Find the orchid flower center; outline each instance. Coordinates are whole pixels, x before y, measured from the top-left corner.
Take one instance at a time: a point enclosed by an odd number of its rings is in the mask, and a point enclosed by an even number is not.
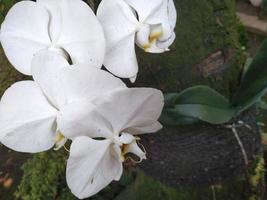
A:
[[[164,34],[163,29],[161,24],[154,25],[146,24],[142,24],[142,27],[138,30],[136,40],[137,45],[141,47],[146,52],[153,52],[157,51],[158,47],[157,46],[157,41],[158,41],[162,38],[163,34]]]
[[[150,44],[152,44],[156,42],[163,34],[163,31],[162,30],[158,30],[156,31],[152,31],[150,35],[149,36],[149,40]]]
[[[59,54],[65,58],[65,59],[69,61],[70,59],[70,55],[63,49],[59,47],[55,44],[52,44],[49,48],[48,46],[48,50],[59,53]]]
[[[55,145],[54,150],[58,150],[62,147],[64,146],[67,141],[67,138],[58,130],[56,134],[55,141]]]
[[[140,31],[144,25],[142,22],[138,22],[136,25],[136,32]]]
[[[116,146],[113,148],[116,148],[115,150],[120,161],[123,162],[128,158],[130,158],[133,162],[138,163],[142,161],[144,159],[146,159],[146,154],[145,150],[142,145],[142,150],[137,143],[138,140],[140,140],[140,138],[134,136],[128,133],[121,133],[120,135],[116,134],[115,133],[112,139],[111,139],[113,143]],[[130,157],[129,157],[126,158],[126,154],[131,153],[137,156],[139,159],[140,160],[136,161]],[[117,149],[117,152],[116,150]]]

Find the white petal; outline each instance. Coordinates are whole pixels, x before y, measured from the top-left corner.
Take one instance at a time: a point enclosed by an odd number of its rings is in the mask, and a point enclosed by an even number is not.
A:
[[[72,103],[71,103],[64,107],[60,112],[57,120],[58,126],[63,135],[72,140],[79,136],[88,136],[92,138],[109,138],[112,136],[113,132],[111,124],[101,115],[97,112],[94,105],[87,101],[77,101]]]
[[[68,138],[67,138],[59,131],[57,131],[55,141],[56,141],[55,144],[54,150],[56,151],[60,149],[65,145],[68,140]]]
[[[130,89],[126,88],[128,89],[123,89],[112,92],[108,95],[94,101],[97,107],[99,113],[101,113],[112,125],[115,133],[119,133],[125,129],[133,127],[138,127],[142,131],[141,127],[143,127],[147,130],[149,126],[154,126],[158,119],[162,111],[164,100],[161,91],[155,89],[149,88],[134,88]],[[139,133],[144,133],[143,131]]]
[[[163,2],[156,12],[147,19],[146,22],[152,26],[157,27],[157,26],[162,30],[162,34],[160,38],[158,38],[162,41],[164,41],[170,38],[172,35],[174,31],[176,25],[177,15],[175,6],[173,0],[164,0]]]
[[[263,0],[250,0],[251,4],[255,7],[258,7],[262,4]]]
[[[169,46],[173,43],[175,38],[175,34],[174,30],[176,23],[176,10],[174,4],[172,0],[165,0],[162,5],[158,11],[156,15],[150,17],[148,21],[153,24],[153,23],[158,22],[158,24],[152,25],[151,26],[151,37],[153,37],[153,35],[157,36],[156,41],[154,43],[148,51],[147,49],[148,52],[155,53],[161,53],[169,50]],[[159,34],[160,37],[158,37]]]
[[[123,144],[128,144],[132,143],[135,139],[136,138],[132,135],[127,133],[122,133],[122,134],[119,138],[120,142]]]
[[[135,9],[138,14],[139,20],[141,22],[145,22],[150,16],[155,15],[155,14],[159,9],[163,2],[167,0],[164,0],[129,0],[125,0],[125,2],[126,2]]]
[[[125,129],[124,132],[125,132],[129,133],[133,135],[137,135],[141,133],[154,133],[158,131],[163,128],[161,124],[158,121],[152,124],[147,125],[149,126],[141,126],[139,127],[137,126]]]
[[[67,167],[67,183],[71,190],[74,195],[81,199],[89,197],[97,193],[105,187],[115,179],[121,176],[122,168],[122,163],[117,160],[112,154],[111,147],[110,149],[111,144],[109,140],[105,140],[101,141],[93,140],[88,137],[79,137],[72,143],[70,151],[70,156],[68,160]]]
[[[145,152],[142,150],[141,149],[137,144],[135,140],[134,142],[130,143],[132,144],[126,145],[125,150],[123,153],[124,153],[124,155],[128,153],[132,153],[137,156],[139,157],[140,161],[140,162],[144,159],[146,159],[146,152]]]
[[[34,153],[44,151],[50,149],[55,143],[54,139],[56,130],[55,123],[57,112],[53,107],[49,104],[36,83],[32,81],[23,81],[16,83],[7,90],[4,94],[1,100],[0,107],[0,134],[1,142],[8,147],[16,151]]]
[[[130,82],[133,83],[136,81],[137,77],[137,75],[134,76],[129,78]]]
[[[66,59],[62,56],[60,52],[49,50],[42,50],[34,56],[32,63],[32,70],[33,78],[40,86],[44,92],[46,96],[55,107],[59,109],[60,108],[66,103],[66,98],[60,80],[59,81],[60,70],[65,67],[69,67],[69,65]]]
[[[136,43],[140,48],[145,49],[149,48],[150,44],[149,38],[150,32],[150,26],[147,24],[146,24],[137,32],[136,39]]]
[[[119,77],[124,78],[129,78],[136,77],[136,76],[138,72],[138,65],[136,57],[135,48],[135,37],[133,34],[130,38],[126,38],[122,40],[116,45],[107,53],[105,58],[104,65],[111,73]]]
[[[61,32],[57,45],[65,49],[69,54],[74,64],[84,64],[91,63],[91,65],[97,67],[101,67],[103,63],[105,52],[105,39],[103,30],[97,18],[91,9],[86,3],[81,0],[62,0],[61,7],[62,24],[62,28]]]
[[[165,20],[166,17],[168,22],[168,0],[163,0],[160,2],[159,2],[160,0],[157,0],[157,5],[153,5],[158,7],[155,8],[152,13],[151,11],[150,14],[145,21],[145,23],[152,25],[156,25],[161,24],[163,20]]]
[[[55,43],[58,39],[60,35],[62,26],[62,22],[61,9],[62,0],[37,0],[37,3],[41,4],[44,7],[48,10],[50,16],[49,29],[49,33],[52,43]]]
[[[169,22],[172,30],[174,30],[175,26],[176,26],[177,18],[177,13],[174,2],[173,0],[168,0],[168,10]]]
[[[140,36],[138,37],[136,42],[139,47],[143,49],[147,52],[152,53],[162,53],[166,50],[161,48],[160,49],[157,45],[157,42],[160,38],[162,34],[163,34],[161,25],[146,25],[138,32],[137,36]],[[146,41],[143,39],[141,38],[147,38]]]
[[[165,41],[157,41],[156,46],[161,49],[164,49],[164,51],[168,50],[168,49],[173,43],[176,37],[176,34],[173,32],[172,36],[168,39]]]
[[[124,162],[125,160],[124,156],[122,155],[122,151],[121,146],[115,143],[114,144],[114,139],[112,145],[111,143],[112,154],[115,158],[121,162]],[[119,180],[122,173],[122,172],[118,174],[118,176],[113,180]]]
[[[136,76],[138,70],[138,66],[136,58],[135,49],[135,34],[137,30],[139,25],[137,20],[133,12],[129,6],[125,2],[121,0],[112,0],[114,1],[107,0],[103,0],[100,4],[98,8],[97,15],[103,27],[106,39],[107,50],[106,55],[104,62],[105,67],[113,74],[122,78],[131,78]]]
[[[63,68],[60,73],[60,80],[62,84],[62,87],[64,87],[64,91],[69,102],[84,99],[89,100],[95,98],[99,96],[107,93],[113,90],[124,88],[126,87],[124,83],[119,79],[115,77],[109,73],[103,70],[83,65],[75,65],[71,67]]]
[[[50,43],[50,39],[48,33],[49,14],[45,9],[36,3],[31,1],[23,1],[14,5],[10,10],[1,26],[1,42],[5,52],[10,62],[14,65],[16,69],[25,74],[30,75],[31,73],[31,66],[30,66],[33,55],[40,50],[46,48]]]

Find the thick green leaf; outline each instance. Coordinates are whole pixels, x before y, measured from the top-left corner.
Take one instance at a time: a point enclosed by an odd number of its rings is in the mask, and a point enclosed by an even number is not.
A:
[[[213,89],[207,86],[198,85],[200,86],[195,86],[187,89],[181,92],[175,101],[175,105],[180,104],[198,104],[205,105],[213,107],[224,108],[228,108],[230,105],[229,100]]]
[[[175,109],[178,113],[196,118],[200,119],[199,120],[207,122],[213,124],[221,124],[226,123],[231,120],[234,115],[234,110],[228,107],[229,108],[220,108],[213,105],[192,104],[177,104],[179,105],[175,106]]]
[[[239,111],[240,112],[248,108],[254,104],[263,96],[266,91],[267,85],[267,40],[265,40],[263,44],[247,70],[235,95],[232,102],[233,106],[237,107]]]
[[[245,75],[249,68],[253,60],[254,59],[250,57],[248,58],[247,59],[245,63],[242,75],[242,80],[245,76]]]
[[[199,120],[207,122],[213,124],[222,124],[227,122],[233,118],[235,111],[231,106],[228,100],[223,96],[214,90],[209,87],[205,86],[196,86],[185,90],[179,94],[175,97],[175,101],[173,102],[174,106],[171,108],[167,108],[164,110],[162,119],[166,121],[175,123],[188,122],[195,122]]]
[[[189,125],[192,124],[197,123],[199,120],[196,118],[194,118],[182,115],[173,108],[165,108],[163,111],[159,121],[164,125],[171,126]]]
[[[256,103],[256,107],[262,110],[267,110],[267,102],[265,100],[261,99]]]
[[[175,102],[177,98],[179,95],[178,93],[166,93],[168,94],[164,94],[164,104],[165,102],[164,106],[167,107],[171,107],[175,106]]]

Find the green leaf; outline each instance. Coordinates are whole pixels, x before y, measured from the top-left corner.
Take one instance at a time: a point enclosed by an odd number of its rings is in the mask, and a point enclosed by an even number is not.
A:
[[[267,104],[265,100],[261,99],[256,103],[257,108],[261,109],[262,110],[267,110]]]
[[[164,94],[164,100],[165,104],[163,105],[166,107],[172,107],[176,104],[175,103],[176,100],[179,95],[178,93],[166,93],[168,94]]]
[[[163,125],[173,126],[188,125],[196,123],[199,121],[197,118],[194,118],[182,115],[173,108],[165,108],[163,111],[161,116],[159,120]]]
[[[267,40],[265,40],[263,44],[250,65],[246,72],[236,93],[236,94],[233,99],[232,104],[237,107],[239,112],[240,112],[248,108],[253,105],[263,96],[266,91],[267,85]]]
[[[248,58],[247,59],[245,63],[242,75],[242,79],[243,79],[251,64],[253,60],[254,59],[250,57]]]
[[[228,100],[223,96],[214,90],[209,87],[205,86],[197,86],[186,89],[175,97],[174,106],[171,108],[165,108],[162,116],[163,120],[170,122],[176,123],[185,122],[195,122],[199,120],[207,122],[213,124],[222,124],[227,122],[231,120],[235,113],[235,110],[231,106]]]
[[[202,121],[204,121],[213,124],[222,124],[226,123],[230,121],[234,115],[234,110],[230,108],[220,108],[213,105],[192,104],[191,104],[183,104],[175,106],[175,110],[179,113],[189,116],[197,118]]]

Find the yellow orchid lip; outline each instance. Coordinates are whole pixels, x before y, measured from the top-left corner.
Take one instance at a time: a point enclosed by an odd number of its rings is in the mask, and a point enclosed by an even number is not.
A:
[[[127,154],[132,152],[130,150],[129,152],[130,146],[132,143],[130,144],[122,144],[120,148],[121,148],[121,152],[120,159],[121,162],[125,162],[128,158],[129,159],[134,163],[141,163],[143,159],[146,159],[146,157],[142,158],[139,159],[141,160],[135,160],[131,157],[130,156],[126,157],[126,153]],[[135,137],[135,140],[132,142],[136,142],[140,140],[140,138],[139,137]],[[144,153],[145,155],[146,153],[145,149],[143,145],[141,145],[142,149]]]
[[[145,52],[148,52],[151,47],[151,44],[147,44],[143,46],[143,48]]]
[[[161,31],[157,32],[152,32],[149,36],[148,41],[149,39],[149,43],[144,45],[143,44],[143,48],[145,52],[149,52],[149,50],[156,42],[163,34],[163,32]]]
[[[64,147],[66,150],[65,146],[64,146],[67,141],[67,139],[63,134],[62,132],[58,131],[57,131],[55,139],[55,146],[54,150],[58,150],[62,147]]]
[[[65,140],[65,136],[59,131],[58,130],[56,137],[55,141],[56,139],[56,143],[57,143],[63,140],[64,138]]]
[[[149,42],[152,43],[159,39],[163,34],[163,32],[161,31],[159,32],[155,32],[150,34],[149,37]]]

